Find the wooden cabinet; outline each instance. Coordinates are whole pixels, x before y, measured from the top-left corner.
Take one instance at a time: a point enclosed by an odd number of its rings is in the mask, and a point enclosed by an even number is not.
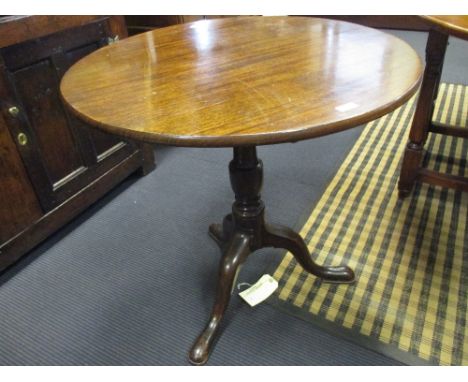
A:
[[[407,30],[424,31],[428,31],[429,29],[426,23],[418,16],[406,15],[357,15],[347,16],[340,15],[342,16],[316,16],[355,23],[374,28],[395,29]]]
[[[145,173],[155,166],[151,147],[122,139],[89,127],[66,111],[60,99],[59,88],[61,77],[74,62],[102,46],[127,36],[123,16],[31,16],[0,19],[0,103],[1,111],[0,134],[0,270],[6,267],[48,235],[74,216],[135,170],[140,169]]]
[[[165,27],[173,25],[187,23],[207,19],[234,17],[230,15],[229,16],[213,15],[208,16],[198,15],[130,15],[125,17],[126,23],[128,27],[129,34],[133,35],[157,28]]]
[[[26,172],[15,144],[9,133],[9,131],[5,128],[6,124],[0,115],[0,204],[0,243],[4,243],[10,238],[41,217],[42,211]]]
[[[418,16],[392,15],[370,15],[358,16],[360,15],[346,16],[320,15],[315,17],[328,18],[356,23],[371,27],[377,28],[400,29],[407,30],[428,31],[429,29],[426,23]],[[157,16],[149,15],[133,15],[129,16],[125,16],[126,21],[130,34],[135,34],[147,31],[152,29],[164,27],[172,25],[186,23],[206,19],[233,17],[232,15],[228,16],[212,15],[208,16],[196,15],[161,15]]]

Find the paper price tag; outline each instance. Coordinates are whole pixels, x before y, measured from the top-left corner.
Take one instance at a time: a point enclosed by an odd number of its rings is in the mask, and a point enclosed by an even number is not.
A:
[[[278,283],[271,275],[265,274],[253,285],[249,288],[239,293],[240,298],[241,297],[252,307],[260,303],[269,297],[278,287]]]

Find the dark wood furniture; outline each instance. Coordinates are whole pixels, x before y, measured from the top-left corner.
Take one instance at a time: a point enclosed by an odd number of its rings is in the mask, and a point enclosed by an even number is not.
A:
[[[266,223],[264,217],[265,206],[260,197],[264,167],[256,154],[256,145],[290,142],[330,134],[359,125],[388,113],[406,101],[417,90],[422,72],[422,65],[415,51],[403,41],[379,31],[353,24],[321,19],[290,17],[240,17],[231,19],[207,20],[165,28],[134,36],[118,44],[104,48],[74,65],[64,76],[61,86],[62,95],[75,114],[101,130],[144,141],[181,146],[218,147],[233,147],[234,157],[229,166],[230,179],[235,196],[232,212],[225,217],[223,223],[211,225],[209,231],[223,252],[219,273],[218,289],[212,314],[206,327],[193,346],[189,358],[193,364],[205,364],[219,330],[239,267],[251,252],[264,247],[287,248],[306,270],[326,281],[337,282],[351,282],[355,278],[352,270],[345,266],[320,266],[314,262],[303,239],[289,228]]]
[[[319,17],[356,23],[366,26],[377,28],[396,29],[422,31],[429,31],[429,26],[417,16],[407,15],[340,15],[326,15],[324,16],[314,16]],[[130,15],[125,17],[130,35],[145,32],[153,29],[200,20],[227,17],[236,17],[231,15],[227,16],[211,15]]]
[[[374,28],[407,30],[422,31],[428,31],[429,29],[427,24],[417,16],[413,15],[339,15],[341,16],[333,15],[329,15],[327,16],[317,16],[327,18],[355,23]]]
[[[433,122],[434,106],[438,91],[449,34],[468,40],[468,16],[426,16],[421,19],[431,25],[426,47],[426,66],[419,96],[409,136],[409,141],[404,153],[399,182],[399,195],[402,199],[409,194],[416,182],[423,182],[438,186],[453,188],[459,190],[468,191],[468,178],[442,173],[424,168],[421,164],[424,154],[424,146],[429,132],[459,137],[468,138],[467,129],[454,126],[448,126]]]
[[[128,29],[129,35],[132,35],[148,31],[156,28],[160,28],[178,24],[180,24],[202,20],[207,19],[233,17],[235,16],[207,15],[126,15],[125,19]]]
[[[53,232],[62,226],[130,174],[140,168],[145,174],[154,167],[153,149],[91,128],[66,111],[60,99],[59,83],[66,70],[79,59],[100,47],[127,36],[123,17],[85,16],[17,16],[0,18],[0,256],[0,270],[4,269]]]

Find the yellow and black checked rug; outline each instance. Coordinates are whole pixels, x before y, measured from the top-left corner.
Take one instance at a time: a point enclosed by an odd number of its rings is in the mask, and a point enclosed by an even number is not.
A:
[[[325,327],[337,334],[346,336],[408,364],[468,365],[468,227],[467,223],[468,193],[424,185],[417,185],[411,195],[401,202],[398,198],[397,185],[401,160],[414,110],[414,99],[390,114],[368,124],[329,185],[300,232],[317,262],[329,265],[347,264],[355,270],[357,282],[351,285],[326,284],[303,271],[288,252],[273,274],[280,284],[273,302],[279,307]],[[430,133],[426,146],[431,154],[425,156],[423,166],[447,173],[468,176],[467,162],[468,140]],[[442,83],[433,118],[443,123],[467,127],[468,87]]]

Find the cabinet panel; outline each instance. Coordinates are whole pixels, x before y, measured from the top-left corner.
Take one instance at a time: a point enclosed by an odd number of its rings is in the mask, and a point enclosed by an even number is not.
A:
[[[80,128],[85,128],[86,132],[90,137],[92,141],[92,145],[94,149],[93,156],[99,163],[99,158],[120,143],[121,141],[118,137],[105,133],[95,129],[86,129],[85,124],[70,114],[70,118],[74,120],[75,125]],[[100,46],[96,43],[73,49],[66,52],[64,57],[66,62],[63,62],[63,73],[74,63],[83,57],[95,50]]]
[[[115,37],[104,19],[93,23],[0,49],[0,60],[3,82],[8,89],[7,94],[8,104],[17,106],[21,113],[13,118],[8,117],[7,121],[13,136],[23,133],[28,137],[28,143],[18,147],[43,209],[48,211],[54,208],[137,149],[136,145],[122,141],[120,138],[97,131],[68,113],[60,98],[59,91],[60,80],[68,68],[81,58],[109,42],[107,37]]]
[[[10,46],[1,49],[4,59],[6,67],[13,71],[29,65],[35,62],[43,60],[55,55],[88,45],[95,44],[95,48],[104,44],[107,36],[105,21],[101,21],[92,23],[79,27],[69,29],[36,39],[32,39]]]
[[[37,201],[34,191],[33,191],[22,162],[15,145],[7,129],[2,116],[0,114],[0,183],[1,187],[0,192],[0,243],[17,234],[41,216],[42,212]]]
[[[50,60],[43,60],[13,73],[18,99],[23,106],[38,146],[39,155],[43,160],[50,182],[54,185],[73,172],[84,166],[84,162],[80,155],[77,145],[68,126],[67,120],[59,98],[56,74]]]
[[[11,46],[29,40],[42,37],[48,35],[61,31],[95,22],[97,20],[107,20],[108,22],[119,17],[114,17],[92,15],[70,16],[34,16],[0,16],[0,48]]]

